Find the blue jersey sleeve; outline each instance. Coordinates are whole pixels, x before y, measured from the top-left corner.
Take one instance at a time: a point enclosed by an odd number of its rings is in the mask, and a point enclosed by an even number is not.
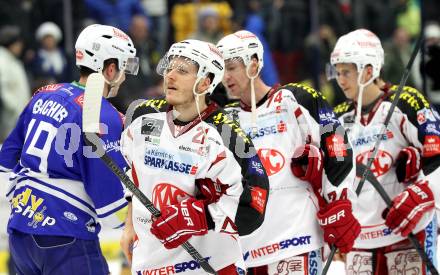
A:
[[[23,132],[24,124],[24,117],[25,111],[20,116],[16,126],[11,132],[4,142],[1,148],[0,153],[0,172],[11,171],[17,164],[19,160],[21,153],[23,145],[24,139],[24,130]]]

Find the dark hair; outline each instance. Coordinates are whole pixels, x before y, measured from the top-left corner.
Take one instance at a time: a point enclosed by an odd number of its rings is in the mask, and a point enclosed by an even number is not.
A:
[[[90,68],[84,66],[80,66],[79,68],[80,76],[82,77],[86,77],[93,73],[97,72],[95,71]],[[103,70],[104,70],[109,66],[114,63],[115,64],[117,69],[119,69],[118,62],[119,61],[115,58],[111,58],[104,61],[104,65]]]
[[[6,47],[8,47],[14,43],[20,40],[22,40],[21,34],[20,27],[19,27],[15,25],[7,25],[0,28],[0,45]]]

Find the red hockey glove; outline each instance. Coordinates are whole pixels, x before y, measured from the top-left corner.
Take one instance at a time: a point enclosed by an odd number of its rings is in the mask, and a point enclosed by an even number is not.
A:
[[[212,203],[216,203],[220,198],[222,195],[226,193],[226,191],[229,187],[229,185],[223,184],[218,180],[215,182],[208,178],[204,178],[206,179],[198,179],[196,180],[196,184],[201,194],[197,195],[197,199],[202,200],[205,205],[208,205]]]
[[[176,205],[170,205],[163,208],[161,217],[154,219],[150,230],[162,243],[167,249],[170,249],[178,247],[189,239],[194,235],[203,235],[207,234],[207,224],[203,202],[193,198],[189,198],[184,200]]]
[[[416,180],[419,174],[421,168],[420,164],[421,158],[419,150],[414,147],[410,146],[401,150],[396,160],[395,167],[396,165],[396,174],[399,182],[404,183],[408,183]]]
[[[361,230],[360,224],[359,223],[352,213],[352,206],[350,200],[337,200],[330,203],[320,210],[317,214],[318,221],[324,232],[324,239],[327,243],[332,244],[339,248],[341,253],[347,253],[352,249],[354,242]]]
[[[434,208],[434,199],[433,194],[426,181],[420,181],[409,186],[401,193],[393,199],[393,204],[390,210],[386,209],[383,214],[385,217],[385,224],[393,230],[397,234],[401,233],[402,236],[406,237],[415,227],[425,213]]]
[[[321,150],[317,147],[311,144],[306,144],[295,149],[291,164],[291,170],[294,175],[302,180],[310,182],[312,186],[315,191],[320,192],[322,184],[323,158]]]

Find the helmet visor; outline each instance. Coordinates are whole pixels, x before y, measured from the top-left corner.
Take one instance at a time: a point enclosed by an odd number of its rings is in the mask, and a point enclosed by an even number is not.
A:
[[[337,75],[336,66],[329,64],[331,63],[326,63],[325,67],[325,71],[327,79],[328,80],[332,80],[337,78]]]
[[[199,65],[194,61],[184,56],[175,55],[169,56],[166,54],[159,62],[156,68],[156,71],[159,75],[164,76],[171,71],[175,71],[180,74],[192,74],[197,75]]]
[[[129,57],[127,60],[127,61],[124,72],[127,74],[136,75],[137,75],[139,68],[139,58],[137,57]]]

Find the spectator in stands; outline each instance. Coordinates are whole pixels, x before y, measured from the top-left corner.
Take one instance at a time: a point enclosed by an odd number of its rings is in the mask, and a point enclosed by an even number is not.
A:
[[[399,83],[402,76],[403,71],[409,60],[412,52],[411,38],[407,30],[401,27],[398,27],[393,34],[392,40],[384,44],[384,49],[387,62],[383,65],[383,78],[392,83]],[[408,77],[406,85],[420,89],[419,83],[416,83],[416,77],[413,72]],[[417,70],[416,65],[412,69]]]
[[[135,76],[127,75],[124,85],[120,87],[121,92],[114,98],[110,100],[120,112],[124,113],[132,102],[137,99],[145,99],[149,97],[148,88],[154,85],[161,77],[156,72],[155,70],[161,54],[157,52],[154,42],[151,37],[149,22],[146,17],[139,15],[135,15],[132,19],[128,34],[131,38],[137,51],[137,55],[139,59],[139,73]]]
[[[171,13],[171,23],[174,29],[174,41],[181,41],[186,39],[192,34],[196,32],[197,28],[198,14],[198,10],[199,10],[205,7],[210,7],[214,9],[218,12],[219,16],[219,22],[221,30],[225,33],[231,33],[231,24],[232,10],[228,2],[220,0],[216,1],[207,0],[193,1],[189,1],[181,0],[173,6]]]
[[[18,117],[30,98],[30,90],[26,73],[22,62],[19,58],[21,55],[24,45],[19,26],[5,25],[0,30],[0,130],[0,143],[2,143],[9,133],[14,127]]]
[[[94,20],[98,23],[112,26],[120,29],[125,32],[128,32],[129,27],[131,23],[132,17],[135,15],[142,15],[147,17],[147,13],[142,6],[139,0],[83,0],[86,6],[86,10],[88,10],[90,18]]]
[[[201,8],[198,12],[198,18],[197,31],[190,36],[190,38],[205,41],[215,44],[226,34],[222,30],[220,24],[220,19],[218,11],[212,7],[208,6]]]
[[[45,22],[39,26],[36,32],[36,39],[40,45],[36,52],[34,59],[30,62],[30,69],[32,73],[33,79],[32,89],[34,90],[40,87],[48,84],[68,81],[70,79],[68,62],[64,50],[58,46],[62,38],[62,33],[59,27],[54,22]]]
[[[265,35],[266,28],[264,20],[260,14],[261,4],[260,0],[252,0],[248,2],[249,12],[247,17],[246,17],[244,29],[249,31],[256,35],[261,42],[263,46],[264,50],[263,56],[264,62],[264,66],[261,71],[261,75],[263,82],[272,87],[279,82],[278,71],[275,65],[274,61],[272,57],[272,52],[266,39]]]
[[[425,66],[424,68],[422,63],[420,68],[422,73],[426,73],[427,79],[428,80],[427,93],[433,104],[440,111],[440,27],[439,23],[433,21],[426,25],[425,32],[425,36],[426,40],[425,44],[426,48]]]
[[[141,0],[142,4],[144,8],[148,13],[150,21],[152,26],[154,26],[151,30],[151,36],[155,43],[155,50],[159,52],[162,57],[168,48],[168,44],[169,26],[170,22],[168,14],[167,0]]]

